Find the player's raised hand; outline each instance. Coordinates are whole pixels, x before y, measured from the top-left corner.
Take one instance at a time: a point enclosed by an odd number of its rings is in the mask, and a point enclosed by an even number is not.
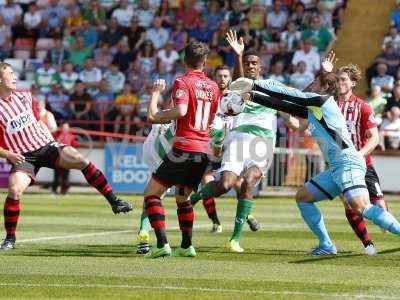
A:
[[[164,91],[166,87],[166,83],[164,79],[157,79],[154,83],[152,89],[153,92],[157,92],[160,93]]]
[[[245,45],[242,37],[238,40],[237,36],[237,32],[234,30],[229,30],[226,34],[226,39],[229,44],[236,54],[236,55],[240,56],[243,54]]]
[[[9,152],[6,157],[8,161],[14,165],[20,165],[25,161],[25,157],[22,155],[17,153]]]
[[[322,66],[323,71],[329,73],[333,71],[334,66],[338,59],[337,59],[334,51],[330,51],[327,56],[326,56],[322,62],[321,66]]]

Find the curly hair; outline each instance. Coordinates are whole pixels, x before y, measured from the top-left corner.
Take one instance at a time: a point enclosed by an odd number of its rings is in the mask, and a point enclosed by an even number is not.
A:
[[[342,73],[347,73],[349,77],[352,81],[358,82],[361,78],[362,77],[362,73],[360,69],[357,65],[352,64],[348,64],[339,68],[337,73],[339,74]]]

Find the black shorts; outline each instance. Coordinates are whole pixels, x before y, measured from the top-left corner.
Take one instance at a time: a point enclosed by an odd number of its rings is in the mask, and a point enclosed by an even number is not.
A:
[[[379,178],[373,166],[368,166],[366,171],[365,180],[369,194],[370,198],[370,200],[374,201],[374,200],[383,198],[383,194],[381,190]]]
[[[153,174],[153,178],[160,183],[167,187],[175,186],[180,187],[186,187],[196,191],[206,170],[209,160],[207,154],[203,153],[187,152],[176,149],[172,149],[166,156],[161,164]]]
[[[34,151],[22,154],[26,158],[23,164],[17,166],[13,165],[10,172],[15,172],[19,171],[25,173],[32,178],[32,183],[36,180],[36,175],[41,167],[45,167],[53,169],[57,169],[61,151],[66,146],[57,142],[51,142],[39,149]]]

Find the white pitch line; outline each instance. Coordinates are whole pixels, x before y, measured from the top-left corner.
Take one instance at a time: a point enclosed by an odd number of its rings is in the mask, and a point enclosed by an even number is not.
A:
[[[162,290],[185,291],[214,292],[212,293],[243,293],[258,294],[281,295],[289,295],[325,297],[341,298],[350,299],[348,298],[357,299],[370,299],[393,300],[397,300],[398,296],[384,296],[367,294],[335,293],[312,292],[294,291],[261,290],[237,289],[208,288],[190,287],[180,287],[164,285],[162,286],[127,285],[118,285],[96,284],[43,284],[9,283],[0,283],[0,287],[10,287],[33,288],[100,288],[131,289],[153,289]]]
[[[18,243],[41,242],[42,241],[60,240],[67,239],[81,238],[97,236],[102,236],[116,234],[133,233],[136,231],[132,230],[121,230],[119,231],[110,231],[91,233],[86,233],[70,235],[58,236],[52,236],[36,238],[18,240]],[[203,224],[198,226],[194,226],[194,229],[198,229],[210,227],[210,224]],[[179,227],[172,227],[171,230],[179,230]]]

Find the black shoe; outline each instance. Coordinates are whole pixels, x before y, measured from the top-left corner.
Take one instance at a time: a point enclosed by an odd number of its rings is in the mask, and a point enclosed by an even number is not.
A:
[[[249,225],[250,230],[256,232],[254,231],[258,231],[260,228],[261,227],[257,220],[251,215],[248,215],[247,220],[246,220],[248,225]]]
[[[0,245],[0,251],[5,251],[14,249],[15,240],[15,236],[14,238],[5,238]]]
[[[112,206],[112,210],[114,214],[118,214],[122,212],[125,213],[131,211],[133,208],[132,204],[128,202],[124,201],[120,199],[118,199],[110,206]]]
[[[141,243],[137,245],[137,249],[136,253],[139,254],[145,254],[149,252],[150,250],[150,248],[149,243]]]

